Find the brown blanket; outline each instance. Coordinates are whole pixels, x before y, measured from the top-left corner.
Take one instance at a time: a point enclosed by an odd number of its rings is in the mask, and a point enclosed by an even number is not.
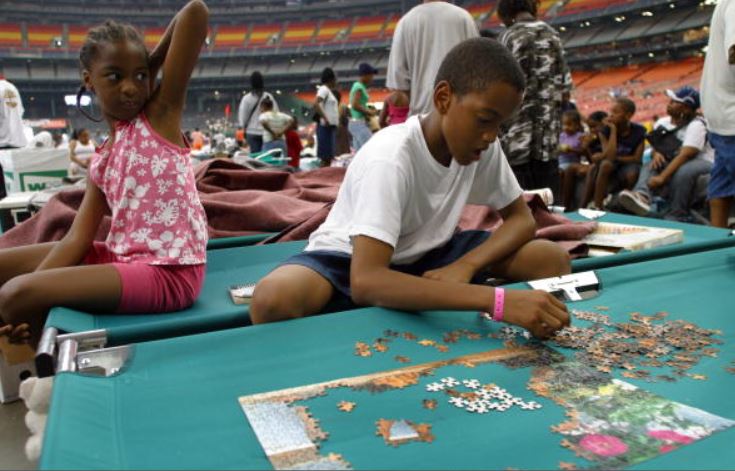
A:
[[[328,168],[296,174],[263,170],[255,171],[246,169],[228,160],[212,160],[198,166],[195,171],[200,198],[207,214],[210,239],[267,232],[279,232],[270,242],[305,239],[323,222],[338,192],[345,170],[340,168]],[[57,194],[38,214],[0,237],[0,248],[58,240],[62,238],[70,226],[83,197],[83,190],[71,190]],[[586,254],[586,246],[578,241],[594,229],[595,223],[574,223],[563,217],[549,212],[538,197],[528,201],[539,228],[537,236],[561,242],[574,255]],[[503,222],[497,212],[481,206],[467,206],[459,226],[463,229],[493,229]],[[97,233],[96,240],[104,240],[110,226],[110,217],[105,217]]]

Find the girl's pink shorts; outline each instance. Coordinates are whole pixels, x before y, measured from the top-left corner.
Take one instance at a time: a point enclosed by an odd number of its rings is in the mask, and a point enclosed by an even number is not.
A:
[[[122,292],[121,298],[118,308],[118,313],[158,313],[182,310],[192,305],[200,293],[205,275],[205,265],[150,265],[143,263],[124,263],[118,262],[115,255],[108,250],[104,242],[95,241],[92,248],[82,263],[87,265],[100,264],[111,264],[118,272],[121,278]]]

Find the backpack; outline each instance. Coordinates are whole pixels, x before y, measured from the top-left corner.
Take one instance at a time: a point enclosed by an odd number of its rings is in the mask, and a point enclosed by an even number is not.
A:
[[[660,153],[669,161],[673,160],[679,152],[682,146],[682,142],[677,136],[677,132],[686,127],[697,119],[702,120],[698,117],[696,117],[688,123],[669,130],[662,126],[655,129],[650,133],[646,135],[646,138],[656,152]]]

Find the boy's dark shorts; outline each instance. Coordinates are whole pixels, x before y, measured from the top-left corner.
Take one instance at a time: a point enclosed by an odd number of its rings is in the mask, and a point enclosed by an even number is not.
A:
[[[323,312],[331,312],[352,309],[358,307],[351,301],[350,280],[350,274],[351,256],[342,252],[319,250],[317,251],[306,251],[291,257],[280,265],[299,265],[309,268],[318,273],[330,282],[334,289],[334,294]],[[412,275],[419,276],[428,271],[444,267],[454,262],[486,241],[491,236],[490,232],[478,230],[471,230],[456,233],[447,244],[427,252],[423,257],[413,263],[402,265],[391,265],[391,269]],[[474,284],[482,284],[488,277],[486,273],[480,271],[470,282]]]

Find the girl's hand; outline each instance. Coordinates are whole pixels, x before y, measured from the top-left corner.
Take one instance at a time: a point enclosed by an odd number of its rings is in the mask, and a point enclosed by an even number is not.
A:
[[[526,329],[539,339],[546,339],[554,335],[561,329],[570,325],[570,317],[565,304],[550,294],[539,290],[506,290],[505,297],[504,320],[509,323],[517,325]]]
[[[458,261],[441,268],[425,272],[422,276],[425,278],[438,281],[460,283],[469,283],[475,274],[475,269],[468,264],[460,261]]]

